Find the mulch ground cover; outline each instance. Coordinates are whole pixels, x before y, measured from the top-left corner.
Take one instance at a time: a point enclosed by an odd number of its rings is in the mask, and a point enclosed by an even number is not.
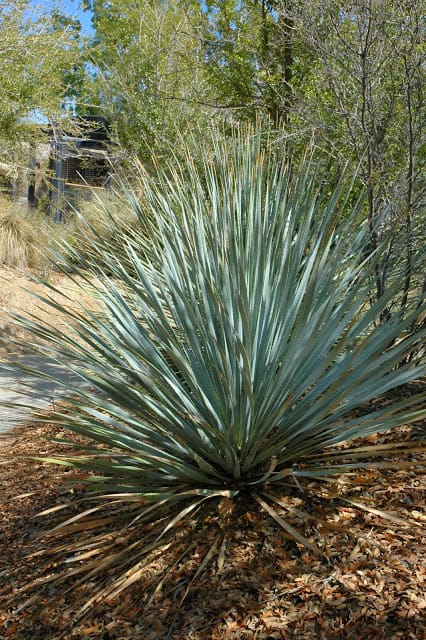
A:
[[[311,482],[310,523],[299,521],[297,515],[292,523],[306,535],[312,535],[328,557],[327,561],[297,543],[286,538],[282,529],[264,513],[255,508],[237,517],[226,535],[226,546],[211,558],[192,587],[191,580],[218,531],[217,523],[208,521],[202,530],[188,529],[149,566],[140,580],[117,598],[108,600],[80,620],[77,615],[80,603],[89,598],[97,580],[79,585],[70,578],[59,584],[41,585],[41,576],[59,571],[57,560],[49,562],[49,550],[58,544],[56,537],[43,535],[59,517],[54,511],[43,517],[37,514],[56,505],[69,503],[69,513],[77,512],[76,501],[84,497],[85,489],[77,477],[72,483],[63,483],[64,478],[71,479],[75,472],[27,458],[31,456],[46,456],[63,452],[63,445],[46,441],[46,437],[62,435],[54,425],[47,423],[22,427],[0,437],[0,638],[16,640],[65,640],[89,638],[107,640],[207,639],[272,640],[421,640],[426,637],[425,539],[425,456],[419,443],[426,438],[425,423],[402,427],[365,440],[368,444],[417,440],[420,446],[406,458],[408,464],[394,471],[378,469],[358,471],[351,476],[351,497],[366,501],[398,518],[398,523],[333,499],[317,500],[324,488]],[[156,580],[162,585],[148,607],[144,598],[147,589]],[[163,583],[157,579],[167,568],[172,567]],[[39,597],[20,608],[34,593]],[[292,503],[304,505],[303,494]],[[181,606],[181,600],[189,585],[189,593]],[[419,390],[412,386],[403,391],[409,393]],[[184,555],[190,541],[192,551]]]

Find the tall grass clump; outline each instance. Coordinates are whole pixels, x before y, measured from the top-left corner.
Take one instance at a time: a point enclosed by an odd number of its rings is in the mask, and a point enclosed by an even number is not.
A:
[[[29,212],[27,207],[4,198],[0,198],[0,264],[21,269],[31,269],[43,271],[50,266],[49,251],[61,237],[63,230],[61,226],[54,223],[44,215],[36,212]]]
[[[10,266],[21,268],[26,268],[38,262],[37,245],[39,239],[38,235],[27,214],[23,207],[9,201],[5,198],[1,198],[0,203],[0,263]]]
[[[397,276],[384,297],[374,303],[374,270],[381,251],[367,252],[368,230],[357,222],[362,202],[353,203],[351,184],[345,178],[331,191],[324,176],[316,176],[309,158],[293,172],[274,144],[257,131],[237,134],[229,141],[218,139],[193,162],[167,167],[153,179],[141,173],[139,190],[143,195],[142,202],[128,191],[123,195],[138,221],[130,235],[117,224],[115,242],[121,241],[119,253],[93,238],[94,261],[85,261],[84,278],[95,274],[102,313],[68,313],[74,336],[32,321],[24,324],[30,332],[48,340],[48,345],[40,348],[71,368],[87,386],[74,385],[66,409],[57,406],[50,420],[59,426],[89,438],[91,443],[80,455],[54,460],[86,471],[94,502],[64,523],[64,531],[94,531],[94,536],[63,544],[58,551],[67,556],[67,574],[90,579],[100,571],[98,589],[82,610],[105,598],[113,598],[141,577],[160,547],[214,520],[221,524],[214,542],[200,561],[199,572],[222,541],[235,513],[262,509],[294,540],[321,554],[324,546],[318,536],[295,529],[286,497],[300,491],[301,500],[308,504],[315,486],[337,486],[337,475],[379,463],[384,467],[399,468],[391,457],[409,449],[400,446],[396,454],[389,445],[364,447],[353,441],[424,417],[424,395],[375,404],[370,401],[424,374],[424,367],[401,364],[419,336],[412,337],[408,328],[424,311],[424,302],[385,323],[378,321],[389,300],[402,284]],[[308,515],[309,505],[298,509],[299,516]]]

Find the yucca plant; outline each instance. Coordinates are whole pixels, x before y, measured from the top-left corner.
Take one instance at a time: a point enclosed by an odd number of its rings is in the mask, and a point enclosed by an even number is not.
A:
[[[60,553],[68,553],[67,572],[88,580],[97,572],[103,576],[98,590],[82,610],[105,597],[113,597],[140,578],[157,551],[209,517],[231,523],[234,511],[264,509],[291,538],[322,554],[319,543],[290,524],[284,496],[303,489],[306,479],[331,483],[347,471],[376,464],[398,468],[389,446],[366,446],[344,444],[424,416],[424,395],[376,406],[368,402],[424,374],[424,368],[401,365],[416,338],[406,330],[424,311],[424,303],[384,324],[376,321],[401,284],[398,277],[382,299],[371,303],[375,264],[381,253],[367,253],[368,232],[359,221],[361,202],[352,203],[351,183],[344,179],[331,193],[326,180],[317,179],[309,158],[293,173],[272,142],[256,131],[241,133],[228,142],[218,139],[197,160],[197,170],[190,157],[185,167],[168,167],[154,179],[142,175],[143,205],[128,192],[124,196],[140,221],[131,234],[121,234],[122,248],[118,256],[93,237],[95,261],[82,276],[96,275],[96,293],[101,311],[73,313],[64,307],[74,334],[65,335],[48,325],[21,320],[33,335],[47,340],[40,349],[70,367],[87,386],[74,385],[65,409],[57,407],[49,421],[89,438],[92,444],[79,455],[55,461],[85,470],[95,502],[61,525],[64,530],[96,530],[92,537],[60,546]],[[198,574],[226,534],[221,528],[199,567]],[[400,445],[397,455],[408,448]]]
[[[138,218],[134,208],[113,192],[101,193],[96,192],[88,202],[82,201],[78,208],[73,208],[66,227],[67,234],[60,243],[60,254],[55,257],[68,271],[77,267],[85,268],[86,263],[94,265],[103,263],[102,254],[99,254],[99,246],[103,247],[117,255],[121,252],[123,244],[123,237],[130,237],[134,236],[134,230],[138,223]],[[122,256],[125,260],[125,251]]]

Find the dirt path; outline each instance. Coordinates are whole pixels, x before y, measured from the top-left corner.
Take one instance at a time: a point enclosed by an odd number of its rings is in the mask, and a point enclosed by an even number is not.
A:
[[[0,360],[10,360],[18,355],[29,351],[25,346],[25,333],[23,329],[16,326],[10,316],[10,312],[26,316],[32,316],[56,326],[63,324],[63,319],[61,314],[50,306],[44,304],[34,296],[39,295],[44,296],[48,295],[57,302],[64,302],[62,294],[54,292],[32,280],[32,273],[0,265]],[[79,279],[75,282],[59,273],[52,271],[45,275],[50,284],[57,288],[69,298],[71,306],[90,301],[90,296],[79,284]],[[20,341],[20,345],[12,344],[15,340]],[[2,340],[10,341],[12,342],[2,342]]]
[[[34,410],[41,407],[48,409],[49,404],[68,391],[68,387],[77,379],[65,368],[51,360],[30,354],[30,349],[23,329],[15,325],[9,314],[11,312],[26,316],[32,316],[56,326],[63,324],[63,318],[61,314],[35,297],[34,294],[43,295],[49,294],[54,300],[63,302],[61,294],[52,291],[48,292],[44,286],[31,280],[31,273],[0,266],[0,433],[5,433],[18,424],[29,421]],[[60,274],[53,272],[48,274],[49,282],[67,295],[76,306],[81,302],[89,301],[89,295],[76,283]],[[43,372],[46,377],[40,378],[30,373],[11,368],[14,362]],[[48,377],[60,377],[61,384],[56,383]],[[11,407],[4,405],[14,403],[26,405]],[[21,342],[17,346],[14,341]]]
[[[12,364],[17,364],[42,372],[46,377],[42,378],[24,370],[20,370],[6,362],[0,362],[0,434],[8,432],[17,425],[31,421],[36,410],[41,408],[47,410],[54,407],[56,401],[72,390],[73,385],[80,380],[64,367],[53,361],[42,356],[30,355],[24,355],[14,359]],[[6,406],[12,404],[16,406]]]

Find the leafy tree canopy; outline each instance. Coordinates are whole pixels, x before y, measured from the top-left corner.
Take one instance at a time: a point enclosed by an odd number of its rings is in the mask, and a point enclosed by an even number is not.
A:
[[[70,75],[78,63],[80,54],[77,47],[80,25],[56,12],[50,15],[39,11],[35,13],[28,0],[0,0],[0,149],[5,155],[12,147],[16,152],[17,142],[31,139],[36,133],[35,123],[49,118],[56,119],[61,114],[66,96],[70,93]]]

